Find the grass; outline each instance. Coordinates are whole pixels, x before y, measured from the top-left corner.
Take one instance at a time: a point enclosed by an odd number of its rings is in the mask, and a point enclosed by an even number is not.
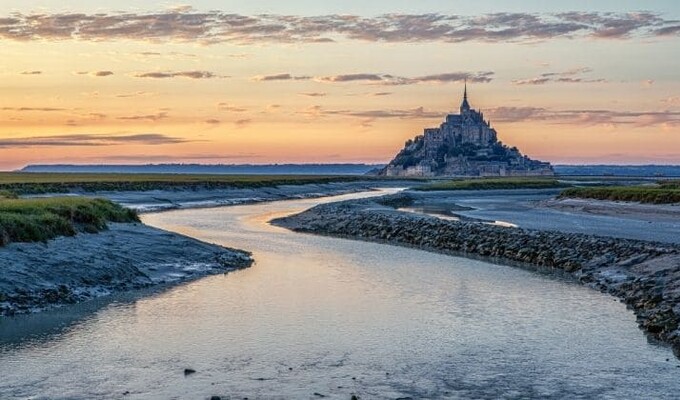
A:
[[[89,192],[104,191],[123,191],[207,189],[268,187],[280,185],[294,185],[316,183],[346,182],[371,179],[363,176],[311,175],[221,175],[199,174],[121,174],[35,173],[5,172],[0,174],[0,191],[10,191],[18,194],[63,193],[75,191]]]
[[[118,205],[108,200],[77,197],[54,197],[50,198],[14,199],[0,199],[0,247],[13,242],[44,242],[59,236],[72,236],[79,232],[95,233],[107,228],[107,222],[138,222],[139,218],[135,212]]]
[[[570,188],[565,190],[560,194],[559,198],[583,198],[603,200],[637,202],[655,204],[665,204],[680,203],[680,180],[672,181],[661,181],[654,185],[624,186],[594,187],[590,187]]]
[[[14,199],[18,197],[17,194],[11,191],[7,190],[0,190],[0,199]]]
[[[559,188],[567,186],[553,178],[510,177],[507,178],[485,178],[458,180],[452,180],[436,182],[414,188],[415,190],[428,191],[451,190],[481,190],[504,189],[536,189]]]
[[[657,182],[657,183],[661,188],[666,189],[680,189],[680,179],[675,179],[677,180],[662,180]]]

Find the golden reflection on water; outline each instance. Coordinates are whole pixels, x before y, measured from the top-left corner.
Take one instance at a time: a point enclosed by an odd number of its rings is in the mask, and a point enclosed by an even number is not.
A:
[[[546,278],[523,270],[406,248],[294,233],[268,224],[268,220],[306,209],[331,197],[209,209],[181,210],[143,216],[144,222],[203,240],[254,252],[255,266],[233,273],[208,277],[134,302],[123,302],[101,309],[66,332],[35,343],[0,348],[0,393],[20,398],[119,398],[127,390],[131,399],[163,398],[194,399],[217,395],[234,398],[295,399],[316,398],[314,392],[336,399],[349,399],[353,393],[364,399],[425,398],[499,398],[513,392],[516,398],[658,398],[680,391],[675,364],[665,362],[671,351],[647,344],[631,313],[613,299],[584,287]],[[186,378],[181,371],[189,366],[198,372]],[[341,200],[378,193],[339,196]]]

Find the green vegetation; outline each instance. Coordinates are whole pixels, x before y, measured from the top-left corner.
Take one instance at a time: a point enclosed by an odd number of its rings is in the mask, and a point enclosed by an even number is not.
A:
[[[512,177],[507,178],[485,178],[458,180],[452,180],[436,182],[413,188],[416,190],[426,191],[447,190],[480,190],[503,189],[536,189],[559,188],[567,186],[554,178]]]
[[[107,222],[138,222],[139,218],[135,212],[118,205],[108,200],[77,197],[55,197],[51,198],[13,199],[0,199],[0,247],[12,242],[32,242],[45,241],[60,236],[72,236],[80,231],[92,233],[98,232],[107,228]]]
[[[370,179],[362,176],[330,176],[308,175],[232,175],[168,174],[98,174],[30,173],[10,172],[0,174],[0,191],[10,191],[21,195],[47,193],[65,193],[73,191],[91,192],[100,191],[133,191],[156,190],[188,190],[234,188],[250,188],[317,183],[346,182]]]
[[[680,189],[680,179],[675,179],[677,180],[663,180],[658,182],[658,184],[661,188],[666,189]]]
[[[14,192],[7,190],[0,190],[0,199],[14,199],[18,197]]]
[[[560,194],[559,198],[585,198],[602,200],[623,201],[658,204],[665,204],[680,203],[680,180],[671,180],[667,181],[661,181],[654,185],[624,186],[594,187],[583,187],[566,189]]]

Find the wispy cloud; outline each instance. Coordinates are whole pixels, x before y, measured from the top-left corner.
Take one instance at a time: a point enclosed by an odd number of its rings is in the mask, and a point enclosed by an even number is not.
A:
[[[168,155],[114,155],[102,157],[93,157],[90,159],[98,160],[102,159],[107,160],[114,161],[143,162],[141,163],[160,162],[175,163],[184,160],[227,160],[254,159],[261,158],[264,156],[253,153],[220,153],[218,154],[190,154]]]
[[[592,72],[592,69],[588,67],[578,67],[559,72],[549,72],[540,74],[538,77],[514,80],[511,82],[516,85],[542,85],[550,82],[565,83],[600,83],[607,82],[607,80],[602,78],[587,78],[582,75]]]
[[[35,71],[23,71],[19,74],[24,75],[39,75],[43,73],[44,72],[37,70],[33,70]]]
[[[78,71],[74,72],[74,74],[79,75],[88,75],[94,77],[105,77],[114,75],[114,72],[109,70],[100,70],[98,71]]]
[[[324,97],[328,94],[324,92],[302,92],[304,93],[300,93],[300,95],[310,97]]]
[[[670,106],[680,106],[680,96],[672,96],[662,100],[660,102]]]
[[[220,76],[208,71],[168,71],[164,72],[153,72],[139,73],[132,76],[139,78],[147,78],[160,79],[182,77],[180,78],[200,79],[223,78],[223,76]]]
[[[174,144],[187,142],[187,140],[162,134],[156,133],[118,134],[85,134],[66,134],[50,136],[18,137],[0,139],[0,148],[35,147],[81,147],[100,146],[121,145],[125,144],[148,145]]]
[[[218,110],[223,111],[240,113],[241,112],[246,112],[247,108],[231,104],[225,102],[221,102],[217,104],[217,106]]]
[[[376,42],[460,42],[474,41],[491,42],[511,41],[516,42],[529,42],[559,38],[627,39],[633,37],[653,37],[676,36],[680,33],[680,24],[651,12],[614,13],[610,12],[575,12],[540,14],[528,13],[497,13],[469,16],[434,13],[422,14],[388,14],[366,17],[356,15],[336,14],[316,16],[277,15],[269,14],[248,16],[219,11],[198,12],[189,7],[154,13],[104,13],[92,14],[70,13],[16,13],[0,20],[0,38],[19,41],[38,40],[74,40],[89,41],[118,40],[199,42],[209,44],[225,42],[239,44],[264,43],[323,43],[343,39]]]
[[[145,121],[156,122],[165,119],[169,117],[167,112],[160,112],[155,114],[137,115],[123,116],[117,117],[118,120],[129,121]]]
[[[155,94],[151,92],[140,91],[136,91],[138,92],[128,93],[120,93],[115,95],[115,97],[120,98],[129,98],[134,97],[149,96]]]
[[[421,107],[410,109],[367,110],[337,110],[325,109],[318,105],[314,105],[297,113],[312,118],[331,116],[339,116],[352,117],[371,120],[376,119],[394,118],[401,119],[411,119],[430,118],[441,117],[444,113],[433,111],[428,111]]]
[[[257,81],[278,81],[299,80],[308,80],[312,78],[309,76],[295,76],[288,73],[280,73],[280,74],[257,76],[253,77],[252,80]]]
[[[666,111],[630,111],[596,110],[575,109],[569,110],[557,110],[538,107],[498,107],[485,110],[485,114],[493,121],[498,122],[542,121],[555,124],[590,126],[597,125],[627,125],[635,127],[643,127],[660,125],[665,126],[680,126],[680,112]]]
[[[48,107],[2,107],[0,110],[5,111],[28,112],[55,112],[70,111],[64,108]]]
[[[242,128],[246,126],[251,124],[254,121],[251,119],[239,119],[233,122],[238,128]]]
[[[480,71],[478,72],[453,72],[421,76],[413,77],[406,77],[389,74],[379,73],[361,73],[343,74],[313,77],[302,75],[298,76],[288,73],[253,77],[252,80],[263,82],[270,81],[305,80],[313,79],[318,82],[327,83],[364,83],[380,85],[409,85],[425,83],[439,83],[460,82],[467,81],[475,83],[489,83],[493,78],[494,72],[488,71]]]

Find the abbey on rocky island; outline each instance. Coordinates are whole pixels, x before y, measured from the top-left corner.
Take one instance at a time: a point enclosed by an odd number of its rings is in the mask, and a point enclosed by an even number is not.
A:
[[[515,146],[511,148],[498,141],[496,130],[492,128],[490,122],[484,119],[483,113],[471,108],[467,96],[467,85],[465,84],[463,100],[460,106],[460,114],[449,114],[439,128],[426,128],[423,134],[407,141],[404,147],[397,155],[379,174],[387,176],[554,176],[553,168],[549,163],[533,160],[521,154]]]

